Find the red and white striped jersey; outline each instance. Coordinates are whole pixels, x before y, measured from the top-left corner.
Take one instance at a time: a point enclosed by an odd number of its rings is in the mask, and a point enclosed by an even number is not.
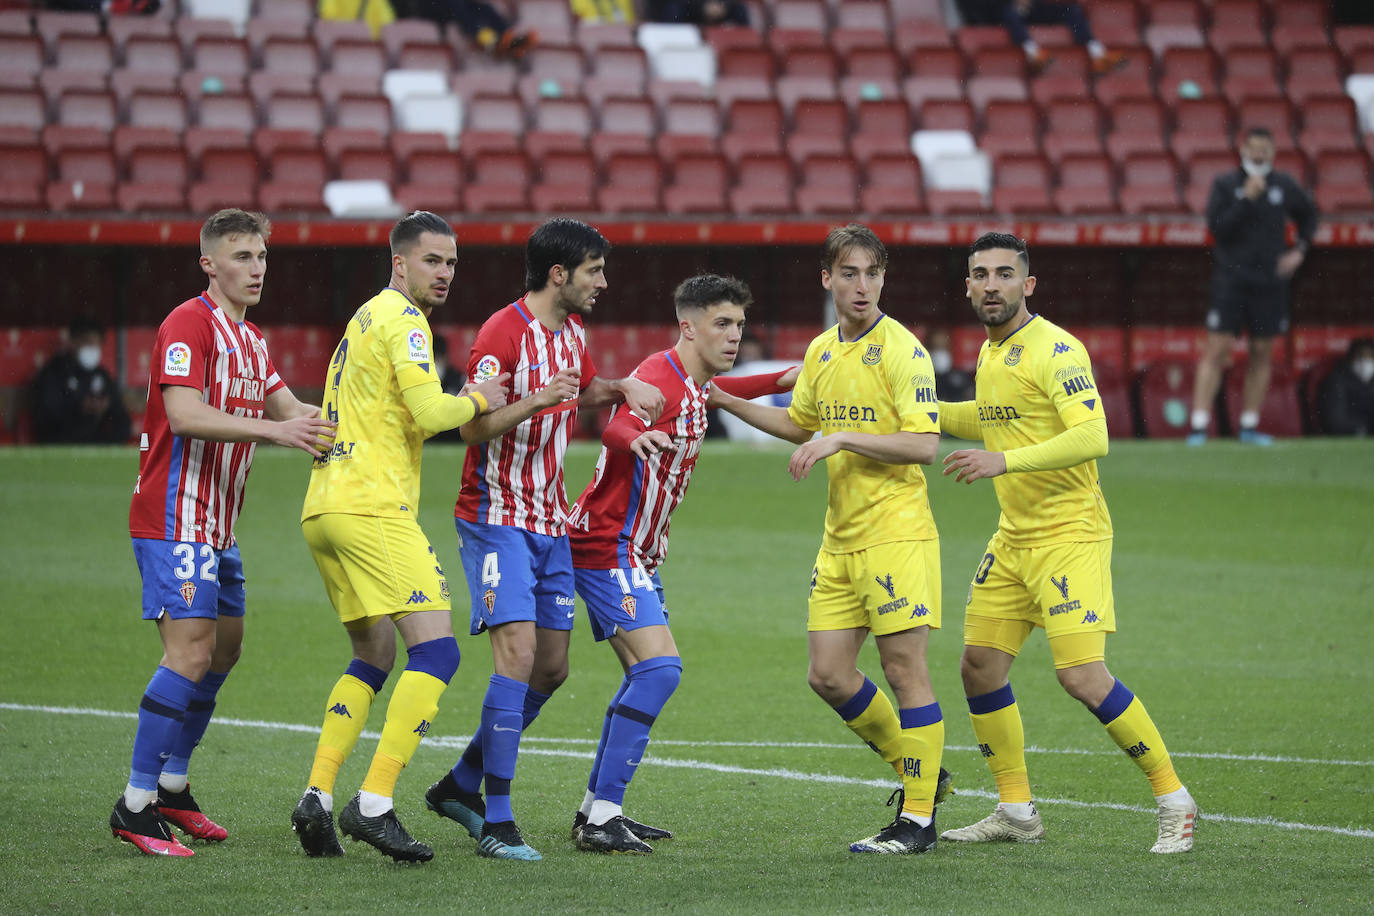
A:
[[[467,449],[454,516],[467,521],[519,527],[537,534],[561,536],[566,533],[567,502],[563,473],[565,453],[576,422],[578,402],[574,399],[541,411],[495,439]],[[473,382],[482,382],[509,371],[508,402],[513,403],[546,386],[554,374],[571,367],[580,373],[580,388],[585,390],[597,373],[587,350],[585,331],[579,316],[568,316],[561,331],[551,331],[530,313],[522,298],[495,313],[481,326],[470,353],[466,374]]]
[[[666,401],[662,414],[652,426],[622,405],[616,408],[603,435],[603,441],[626,444],[651,427],[671,436],[677,448],[642,459],[627,451],[603,446],[591,482],[577,499],[570,513],[569,527],[574,567],[589,569],[637,567],[653,573],[666,556],[670,517],[685,495],[707,428],[706,401],[711,382],[698,387],[672,349],[652,355],[640,364],[632,376],[660,389]]]
[[[208,405],[231,415],[262,418],[267,395],[285,386],[270,359],[262,333],[250,322],[234,322],[211,300],[207,292],[174,308],[159,328],[151,368],[137,482],[130,507],[131,537],[207,543],[219,550],[234,545],[233,527],[243,504],[245,486],[256,444],[217,442],[173,435],[166,416],[162,385],[196,388]]]

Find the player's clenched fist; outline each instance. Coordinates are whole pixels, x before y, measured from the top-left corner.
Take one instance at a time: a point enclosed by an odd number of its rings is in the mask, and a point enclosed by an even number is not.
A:
[[[503,373],[498,376],[478,384],[469,383],[462,390],[462,394],[477,393],[486,401],[487,407],[483,413],[487,413],[504,406],[508,403],[507,385],[511,377],[511,373]]]
[[[554,406],[564,401],[577,398],[580,391],[579,385],[580,375],[579,370],[572,368],[564,368],[557,373],[549,380],[548,384],[537,392],[536,396],[541,398],[545,406]]]

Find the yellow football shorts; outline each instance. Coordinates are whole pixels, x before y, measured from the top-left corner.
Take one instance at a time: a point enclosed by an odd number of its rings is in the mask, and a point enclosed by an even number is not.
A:
[[[302,530],[325,585],[328,596],[344,626],[385,615],[396,619],[416,611],[451,610],[449,587],[437,557],[417,521],[404,518],[384,518],[337,513],[327,513],[304,520]]]
[[[1105,659],[1105,634],[1116,631],[1110,569],[1112,541],[1053,544],[1040,547],[1016,548],[1006,545],[998,531],[990,541],[974,575],[967,602],[964,635],[965,644],[994,648],[1015,656],[1036,626],[1045,628],[1057,669]]]
[[[941,621],[939,539],[892,542],[849,553],[836,554],[820,549],[813,572],[808,605],[808,631],[820,631],[867,628],[876,636],[927,626],[938,630]]]

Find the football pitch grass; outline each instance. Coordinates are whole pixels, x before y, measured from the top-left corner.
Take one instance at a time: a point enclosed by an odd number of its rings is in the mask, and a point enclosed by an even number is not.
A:
[[[892,774],[806,687],[805,595],[825,509],[824,472],[798,485],[785,474],[787,450],[708,442],[675,525],[663,577],[685,671],[626,799],[627,814],[678,832],[647,858],[578,853],[568,837],[606,705],[621,676],[610,650],[594,644],[581,611],[573,637],[571,675],[524,739],[512,795],[518,820],[543,863],[480,860],[462,828],[425,810],[422,793],[451,765],[475,723],[491,666],[486,639],[466,636],[467,605],[451,518],[461,447],[427,447],[421,520],[453,583],[463,659],[432,729],[397,786],[398,813],[411,832],[437,849],[431,864],[398,867],[368,847],[345,841],[345,859],[307,860],[290,829],[289,815],[305,784],[326,694],[349,656],[298,528],[308,463],[299,453],[260,448],[239,530],[250,595],[246,646],[190,772],[198,800],[231,836],[188,860],[150,859],[112,838],[106,820],[127,776],[136,706],[159,653],[153,625],[138,620],[139,586],[125,521],[138,457],[133,449],[0,449],[0,580],[6,633],[0,653],[0,912],[290,911],[701,912],[1368,912],[1374,904],[1374,664],[1374,445],[1314,439],[1249,450],[1224,441],[1196,451],[1168,442],[1116,442],[1100,468],[1116,531],[1113,569],[1119,632],[1108,640],[1108,666],[1149,708],[1202,811],[1192,854],[1150,855],[1157,820],[1146,781],[1091,715],[1057,687],[1043,633],[1034,634],[1011,676],[1024,717],[1030,775],[1049,837],[1040,845],[940,846],[921,857],[855,856],[846,846],[889,822]],[[996,799],[975,744],[957,676],[962,610],[970,576],[998,519],[992,484],[956,485],[928,469],[943,561],[943,629],[932,636],[930,666],[947,725],[946,762],[958,793],[938,811],[940,828],[963,826],[988,814]],[[358,786],[373,749],[394,673],[337,785],[339,807]],[[569,453],[568,482],[574,496],[589,477],[596,452],[580,443]],[[860,665],[882,685],[871,640]]]

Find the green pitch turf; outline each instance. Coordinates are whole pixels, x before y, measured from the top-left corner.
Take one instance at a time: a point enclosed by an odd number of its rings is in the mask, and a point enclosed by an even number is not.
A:
[[[1031,749],[1027,759],[1049,839],[1036,846],[941,846],[920,858],[854,856],[846,845],[886,824],[892,775],[806,687],[805,594],[824,511],[824,473],[797,485],[785,473],[787,451],[708,443],[686,502],[677,515],[663,578],[686,673],[664,713],[625,805],[633,817],[678,831],[647,859],[580,854],[567,837],[606,704],[621,676],[609,649],[593,645],[584,617],[574,633],[571,677],[525,738],[513,799],[525,837],[547,857],[539,864],[481,861],[461,828],[424,810],[422,792],[450,766],[474,725],[491,666],[485,638],[458,636],[464,657],[432,730],[397,787],[398,813],[413,833],[437,847],[433,863],[404,867],[350,842],[343,860],[306,860],[289,827],[289,814],[305,783],[325,696],[349,655],[297,526],[309,459],[273,448],[260,448],[239,533],[250,588],[247,644],[191,769],[197,797],[231,837],[188,860],[147,859],[109,835],[107,816],[126,779],[137,702],[159,654],[153,625],[138,620],[139,583],[125,527],[137,456],[133,450],[0,449],[0,584],[5,632],[0,656],[0,910],[7,912],[554,912],[1290,912],[1368,912],[1374,856],[1374,665],[1374,445],[1314,440],[1248,450],[1223,441],[1197,451],[1167,442],[1116,442],[1100,469],[1116,529],[1114,570],[1119,632],[1109,640],[1108,666],[1148,705],[1203,813],[1191,855],[1151,856],[1156,823],[1147,783],[1091,716],[1056,685],[1043,635],[1034,636],[1012,673]],[[991,780],[975,748],[957,675],[963,598],[998,514],[990,484],[956,485],[931,473],[932,504],[942,536],[944,629],[932,637],[931,668],[948,727],[945,760],[959,792],[938,813],[942,829],[981,819],[994,805]],[[450,514],[462,449],[427,447],[422,520],[454,584],[460,634],[468,613]],[[358,787],[380,727],[389,684],[339,782],[340,805]],[[596,453],[582,444],[570,452],[568,478],[574,496],[588,478]],[[871,645],[860,664],[881,683]]]

